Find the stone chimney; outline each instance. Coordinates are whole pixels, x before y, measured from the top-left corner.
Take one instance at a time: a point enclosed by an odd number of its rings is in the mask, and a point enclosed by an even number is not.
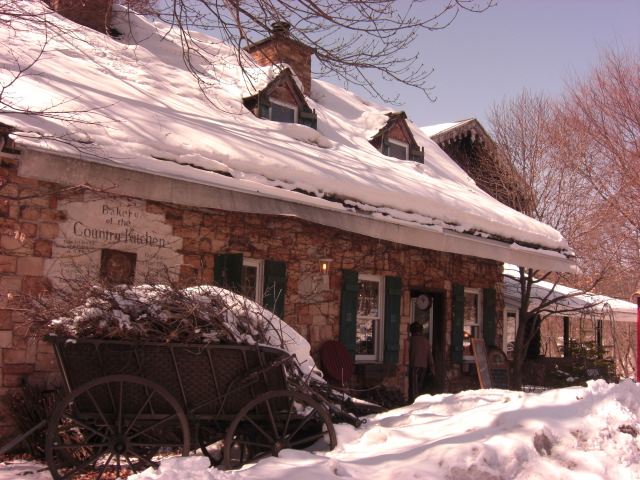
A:
[[[303,93],[308,96],[311,89],[311,57],[314,53],[314,49],[298,41],[291,38],[291,26],[288,22],[281,21],[273,23],[271,31],[272,35],[267,38],[246,47],[245,50],[252,55],[257,64],[261,66],[265,66],[283,63],[288,64],[301,81],[303,86]]]
[[[113,0],[51,0],[50,3],[53,10],[63,16],[74,22],[102,33],[108,34],[109,32],[112,10],[112,6]]]

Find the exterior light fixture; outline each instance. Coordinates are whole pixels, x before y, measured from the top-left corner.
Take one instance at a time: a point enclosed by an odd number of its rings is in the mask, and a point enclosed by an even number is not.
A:
[[[332,260],[327,258],[324,258],[319,260],[319,264],[320,270],[321,275],[325,276],[329,275],[329,270],[330,264]]]

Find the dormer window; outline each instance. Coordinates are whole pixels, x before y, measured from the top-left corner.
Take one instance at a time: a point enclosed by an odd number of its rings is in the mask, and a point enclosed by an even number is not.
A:
[[[388,141],[388,145],[387,156],[397,158],[403,160],[409,160],[409,144],[390,138]]]
[[[293,78],[289,68],[286,68],[265,88],[253,96],[244,98],[243,102],[246,108],[252,111],[257,117],[284,123],[297,123],[317,129],[317,115],[308,105],[302,93]]]
[[[405,112],[395,112],[387,114],[389,119],[386,125],[378,131],[376,135],[369,140],[371,144],[384,155],[403,160],[412,160],[420,163],[424,163],[424,149],[417,144],[407,122],[407,118]]]
[[[287,123],[298,123],[298,106],[294,105],[284,102],[273,99],[270,100],[271,105],[269,109],[269,119],[275,121]]]

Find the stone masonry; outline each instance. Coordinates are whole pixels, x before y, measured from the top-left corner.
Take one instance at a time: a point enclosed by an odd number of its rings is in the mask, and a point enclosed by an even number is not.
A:
[[[284,320],[295,328],[309,341],[317,362],[319,349],[324,341],[338,338],[340,326],[340,294],[343,268],[366,273],[401,277],[403,283],[401,341],[406,339],[410,315],[410,289],[426,289],[441,292],[445,299],[446,338],[449,343],[451,323],[451,287],[455,282],[470,287],[492,287],[498,290],[498,322],[502,317],[502,268],[499,262],[411,247],[326,227],[296,218],[193,208],[141,200],[148,213],[162,215],[175,236],[182,239],[180,275],[186,284],[213,284],[215,254],[223,253],[241,253],[250,258],[284,261],[287,267],[287,282]],[[19,177],[17,173],[19,155],[1,154],[2,201],[0,208],[0,285],[2,297],[0,308],[0,393],[7,396],[26,384],[48,389],[61,383],[54,355],[48,344],[30,335],[28,320],[21,309],[20,296],[23,292],[32,295],[43,290],[46,280],[45,262],[51,258],[66,211],[57,207],[61,199],[82,201],[86,192],[81,188],[64,188],[60,185]],[[463,376],[458,365],[449,364],[449,354],[445,356],[446,386],[448,391],[459,390],[477,380],[472,376]],[[13,428],[9,413],[3,403],[0,407],[0,438],[10,435]],[[384,379],[387,385],[404,388],[405,359],[400,358],[396,377]],[[328,281],[320,275],[318,264],[320,258],[332,258]]]

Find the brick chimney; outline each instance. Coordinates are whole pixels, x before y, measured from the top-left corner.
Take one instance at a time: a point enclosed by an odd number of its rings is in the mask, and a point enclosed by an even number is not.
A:
[[[283,63],[288,64],[301,81],[303,86],[303,93],[308,96],[311,89],[311,57],[314,53],[314,49],[290,37],[290,31],[291,25],[287,22],[279,21],[272,25],[271,36],[246,47],[245,50],[252,55],[257,64],[261,66],[265,66]]]
[[[90,28],[99,32],[108,34],[111,20],[113,0],[51,0],[50,3],[53,10],[63,16],[76,23]]]

